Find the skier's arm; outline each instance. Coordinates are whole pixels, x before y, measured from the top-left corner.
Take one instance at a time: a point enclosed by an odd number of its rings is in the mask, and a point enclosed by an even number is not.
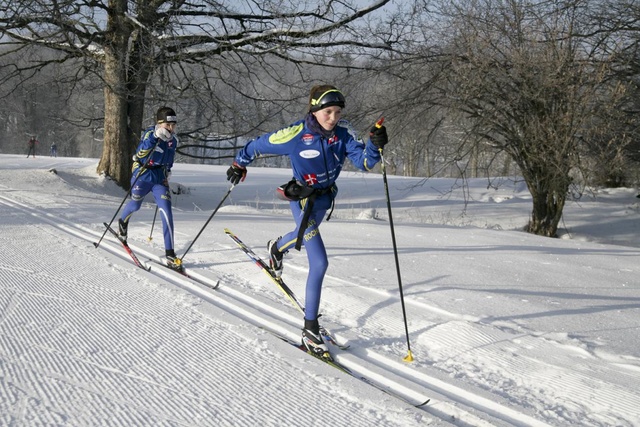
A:
[[[304,123],[302,121],[273,133],[268,133],[248,142],[237,154],[233,163],[227,171],[227,179],[234,185],[243,181],[246,177],[247,172],[246,167],[257,158],[263,155],[270,154],[285,155],[289,154],[295,138],[301,133],[304,128]]]
[[[348,122],[342,121],[339,125],[348,129],[348,139],[346,143],[347,156],[353,164],[355,166],[361,170],[366,171],[370,171],[380,160],[380,154],[378,148],[370,140],[365,144],[358,138]]]

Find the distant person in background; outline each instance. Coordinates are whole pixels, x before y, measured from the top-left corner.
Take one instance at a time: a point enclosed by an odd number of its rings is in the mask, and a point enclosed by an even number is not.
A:
[[[55,142],[53,143],[52,143],[50,148],[51,152],[50,156],[53,157],[57,157],[57,146]]]
[[[286,252],[294,248],[299,250],[303,244],[308,256],[309,270],[306,284],[304,326],[302,332],[302,342],[307,350],[320,357],[331,358],[321,334],[318,319],[322,285],[328,265],[328,257],[320,232],[319,227],[327,211],[332,208],[338,190],[335,183],[347,157],[359,170],[368,171],[382,159],[379,150],[387,144],[387,135],[385,126],[374,126],[370,132],[370,141],[366,144],[357,137],[350,124],[341,118],[345,102],[343,94],[334,86],[321,85],[311,88],[308,110],[304,118],[283,129],[263,135],[247,143],[237,154],[233,163],[227,172],[227,179],[235,185],[244,180],[247,173],[246,167],[258,157],[269,154],[286,156],[290,158],[293,175],[293,179],[279,188],[278,193],[289,202],[295,224],[295,228],[283,236],[268,242],[267,247],[270,257],[270,267],[275,277],[280,277],[283,270],[283,257]]]
[[[145,130],[135,153],[131,182],[131,199],[125,207],[119,220],[119,234],[121,240],[126,240],[128,231],[128,225],[131,215],[140,209],[145,196],[151,192],[155,199],[162,220],[166,262],[169,267],[178,270],[182,270],[174,250],[174,229],[169,181],[178,141],[175,135],[177,123],[177,117],[175,111],[168,107],[162,107],[157,110],[156,117],[156,124]]]
[[[40,143],[39,142],[35,137],[31,137],[27,144],[28,144],[28,152],[27,157],[28,159],[31,154],[35,159],[36,149],[36,145]]]

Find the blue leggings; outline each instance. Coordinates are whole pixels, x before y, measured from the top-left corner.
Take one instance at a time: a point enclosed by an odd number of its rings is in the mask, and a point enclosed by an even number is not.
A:
[[[318,316],[323,279],[328,267],[328,260],[325,248],[319,229],[320,224],[324,218],[326,210],[314,210],[311,213],[303,239],[303,244],[307,253],[309,268],[309,272],[306,285],[305,306],[305,319],[310,320],[316,320]],[[291,210],[297,227],[292,231],[284,235],[278,244],[278,248],[281,252],[285,252],[290,249],[294,248],[297,238],[298,232],[304,213],[300,206],[299,202],[290,202]]]
[[[170,250],[174,249],[174,243],[173,232],[174,228],[171,204],[171,193],[169,188],[161,184],[155,184],[151,182],[138,180],[131,191],[131,199],[124,209],[121,218],[123,221],[128,222],[131,215],[140,209],[144,198],[149,192],[152,192],[158,207],[163,226],[163,233],[165,249]]]

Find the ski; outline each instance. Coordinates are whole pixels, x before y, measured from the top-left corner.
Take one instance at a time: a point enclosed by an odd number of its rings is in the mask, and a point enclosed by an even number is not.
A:
[[[382,386],[373,382],[367,378],[356,373],[332,358],[330,359],[319,356],[309,352],[303,344],[291,340],[278,334],[268,331],[277,337],[291,345],[334,368],[355,378],[367,384],[372,386],[394,398],[401,400],[406,403],[417,408],[427,405],[432,400],[428,397],[425,401],[417,402],[413,401]]]
[[[305,312],[304,306],[298,299],[294,293],[285,283],[282,278],[274,275],[268,264],[243,242],[229,229],[225,227],[224,231],[251,260],[272,280],[302,314]],[[320,333],[329,343],[343,350],[349,349],[349,344],[340,344],[339,342],[331,332],[323,326],[320,326]]]
[[[269,277],[290,300],[298,310],[304,314],[304,307],[297,298],[293,292],[284,282],[281,277],[275,276],[268,264],[243,242],[231,231],[225,227],[224,231],[253,262]]]
[[[325,363],[343,372],[352,376],[355,376],[353,372],[333,359],[333,357],[330,358],[316,355],[316,354],[311,352],[300,342],[293,341],[287,338],[277,334],[273,334],[282,340],[304,352]]]
[[[121,239],[119,235],[108,223],[104,222],[104,225],[111,234],[113,234],[116,239],[121,243],[125,250],[129,255],[136,266],[146,271],[150,271],[150,267],[144,264],[140,261],[136,255],[129,246],[126,240]]]
[[[122,245],[133,261],[136,266],[146,271],[151,271],[151,266],[141,261],[129,246],[126,240],[121,239],[118,233],[105,222],[104,224],[107,229]],[[179,270],[172,268],[166,264],[154,259],[149,259],[146,261],[152,262],[169,270],[176,272],[197,283],[210,289],[215,290],[220,286],[220,280],[213,284],[207,282],[199,279],[191,275],[183,268]]]
[[[156,264],[174,272],[178,273],[187,278],[195,282],[212,290],[217,290],[220,284],[220,280],[217,280],[215,284],[212,284],[195,277],[189,274],[187,270],[183,267],[179,270],[175,269],[164,263],[155,259],[149,258],[148,261],[149,262]]]
[[[423,407],[428,404],[432,400],[429,398],[425,399],[424,401],[418,402],[413,401],[403,396],[393,392],[379,385],[374,383],[367,378],[360,376],[361,377],[356,377],[367,384],[372,386],[394,398],[401,400],[407,404],[411,405],[417,408]]]
[[[351,347],[349,344],[342,344],[338,341],[336,339],[332,332],[330,331],[325,327],[321,325],[320,328],[320,334],[332,345],[342,350],[345,350]]]

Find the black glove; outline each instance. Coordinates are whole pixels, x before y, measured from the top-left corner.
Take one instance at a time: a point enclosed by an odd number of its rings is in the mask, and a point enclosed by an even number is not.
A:
[[[370,141],[377,147],[381,149],[388,143],[388,138],[385,125],[379,127],[373,126],[370,132]]]
[[[241,182],[245,179],[247,173],[247,169],[245,167],[241,166],[235,162],[231,166],[227,171],[227,178],[231,183],[235,185]]]

